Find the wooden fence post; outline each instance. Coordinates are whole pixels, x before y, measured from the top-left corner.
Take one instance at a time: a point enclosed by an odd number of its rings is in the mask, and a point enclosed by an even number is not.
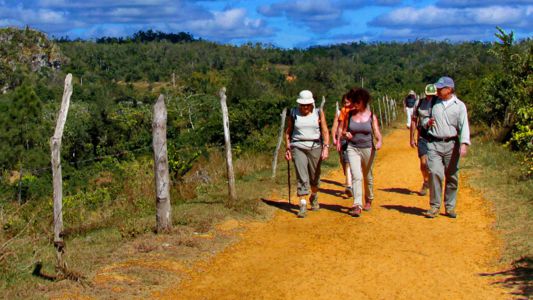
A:
[[[160,95],[153,109],[153,121],[152,125],[154,160],[155,186],[156,192],[156,232],[168,232],[171,228],[171,209],[169,187],[170,183],[169,174],[167,148],[167,110],[163,95]]]
[[[229,117],[226,101],[226,88],[222,87],[219,92],[221,106],[223,117],[223,121],[225,144],[226,155],[227,173],[228,178],[229,200],[226,206],[232,207],[235,203],[237,198],[235,186],[235,179],[232,162],[231,142],[230,138]]]
[[[275,150],[272,165],[272,178],[275,178],[276,174],[278,155],[279,151],[283,137],[284,133],[286,114],[287,116],[287,108],[285,107],[282,112],[281,115],[281,121],[278,139],[277,145]]]
[[[72,84],[72,74],[69,73],[65,78],[64,89],[61,106],[58,116],[54,134],[50,141],[51,151],[51,159],[53,179],[53,201],[54,221],[54,246],[56,250],[57,265],[59,269],[63,270],[67,267],[63,257],[65,245],[63,239],[62,233],[63,229],[62,208],[62,180],[61,157],[60,152],[64,127],[66,121],[69,108],[70,100],[73,91]]]
[[[377,98],[378,106],[379,114],[380,122],[380,126],[383,127],[384,127],[383,123],[382,112],[381,107],[381,103],[379,98]]]

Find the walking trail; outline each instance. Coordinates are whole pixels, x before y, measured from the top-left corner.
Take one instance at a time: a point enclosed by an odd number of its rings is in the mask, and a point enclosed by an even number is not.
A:
[[[496,271],[501,243],[492,227],[494,217],[491,212],[491,204],[481,198],[479,194],[465,186],[462,177],[458,200],[458,219],[450,219],[443,215],[435,219],[426,219],[421,215],[428,207],[428,196],[421,197],[414,192],[422,186],[416,151],[408,146],[408,129],[394,131],[384,139],[383,149],[378,152],[375,168],[375,199],[372,211],[366,212],[359,218],[352,218],[346,212],[353,201],[343,196],[343,178],[341,169],[324,175],[319,196],[322,208],[317,212],[309,212],[305,219],[296,219],[296,205],[290,209],[286,203],[286,191],[280,191],[266,202],[279,208],[273,220],[248,224],[240,240],[209,260],[197,264],[191,274],[178,285],[153,294],[155,298],[172,299],[433,299],[492,299],[509,298],[508,292],[492,282],[490,277],[480,275]]]

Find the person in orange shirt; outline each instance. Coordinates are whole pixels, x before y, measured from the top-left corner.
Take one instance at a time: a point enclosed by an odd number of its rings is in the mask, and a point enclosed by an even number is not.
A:
[[[351,109],[352,109],[351,104],[346,97],[345,93],[342,98],[342,102],[343,106],[340,110],[337,109],[333,123],[331,131],[333,136],[333,143],[336,147],[339,154],[339,159],[345,175],[345,192],[348,197],[352,197],[353,193],[351,185],[352,183],[352,176],[346,151],[348,145],[347,141],[341,138],[339,128],[340,123],[345,119]],[[336,146],[339,144],[340,148]]]

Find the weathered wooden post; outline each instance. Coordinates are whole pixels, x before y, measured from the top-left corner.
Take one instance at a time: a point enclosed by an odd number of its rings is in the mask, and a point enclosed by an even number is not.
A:
[[[391,121],[390,112],[390,108],[387,102],[386,101],[385,97],[384,95],[382,99],[386,109],[387,122],[387,126],[390,126]]]
[[[169,174],[167,148],[167,110],[163,95],[160,95],[154,106],[153,113],[153,121],[152,125],[154,160],[155,186],[156,192],[156,232],[168,232],[171,228],[171,209],[169,187],[170,183]]]
[[[175,79],[175,74],[173,71],[172,76],[172,85],[174,89],[175,87],[175,82],[176,84]]]
[[[275,149],[274,154],[272,165],[272,178],[275,178],[276,174],[277,164],[279,149],[280,149],[284,133],[286,114],[287,116],[287,108],[285,107],[282,112],[280,116],[281,116],[281,121],[277,145]]]
[[[232,207],[235,203],[237,198],[235,186],[235,179],[232,162],[231,142],[230,138],[229,119],[227,106],[226,101],[226,88],[222,87],[219,92],[221,106],[222,110],[223,118],[224,136],[225,140],[226,160],[227,168],[228,183],[229,195],[229,201],[226,206]]]
[[[63,228],[62,209],[62,180],[61,157],[60,152],[64,128],[67,117],[71,96],[73,91],[72,84],[72,74],[69,73],[65,78],[64,91],[60,110],[58,116],[54,134],[50,141],[51,151],[51,159],[53,179],[53,193],[54,229],[54,246],[56,250],[57,266],[60,270],[65,270],[67,267],[63,257],[65,245],[62,235]]]
[[[381,127],[385,126],[383,124],[383,120],[381,107],[381,103],[379,98],[377,99],[378,105],[379,115],[380,121],[380,125]]]

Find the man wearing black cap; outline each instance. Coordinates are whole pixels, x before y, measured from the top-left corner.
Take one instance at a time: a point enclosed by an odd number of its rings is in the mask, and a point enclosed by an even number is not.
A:
[[[428,147],[428,162],[430,194],[430,208],[424,215],[429,218],[433,218],[438,216],[441,204],[442,190],[442,182],[445,178],[445,183],[444,200],[446,213],[447,217],[456,218],[457,214],[455,210],[458,185],[458,170],[459,158],[466,155],[470,144],[470,136],[467,111],[464,103],[456,97],[454,93],[455,89],[453,80],[449,77],[441,77],[435,84],[439,98],[434,105],[430,115],[426,117],[422,120],[422,125],[428,129],[429,140]]]

